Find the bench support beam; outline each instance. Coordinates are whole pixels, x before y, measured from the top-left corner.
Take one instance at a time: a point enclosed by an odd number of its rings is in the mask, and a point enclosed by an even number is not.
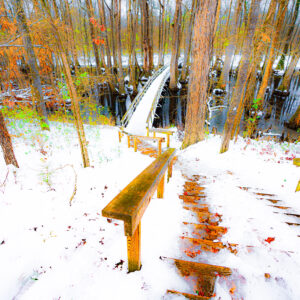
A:
[[[140,222],[135,231],[133,236],[127,236],[127,244],[128,264],[128,271],[131,272],[137,271],[141,269],[141,242],[141,222]]]

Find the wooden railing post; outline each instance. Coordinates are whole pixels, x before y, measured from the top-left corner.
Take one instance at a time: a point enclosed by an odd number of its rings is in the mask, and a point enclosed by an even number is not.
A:
[[[169,148],[170,144],[170,136],[171,135],[167,134],[167,148]]]
[[[298,184],[296,188],[296,191],[294,192],[299,192],[300,190],[300,181],[299,179]]]
[[[134,137],[134,151],[137,152],[137,139],[138,138]]]
[[[162,140],[159,140],[158,143],[158,155],[161,155],[162,151]]]
[[[121,131],[118,131],[119,141],[119,143],[121,143],[122,135]]]
[[[130,136],[128,134],[127,136],[128,148],[130,148]]]
[[[141,254],[140,256],[141,250],[141,222],[140,222],[135,231],[133,235],[134,236],[127,236],[127,244],[128,264],[128,271],[131,272],[137,271],[141,269]]]
[[[167,183],[168,181],[169,183],[169,178],[173,177],[172,176],[173,161],[172,159],[168,166]]]
[[[158,185],[157,192],[157,198],[163,198],[164,194],[164,186],[165,176],[164,174],[160,181]]]
[[[149,137],[149,127],[147,127],[147,137]]]

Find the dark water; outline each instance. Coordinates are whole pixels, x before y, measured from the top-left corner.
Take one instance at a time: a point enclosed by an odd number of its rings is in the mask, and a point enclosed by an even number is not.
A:
[[[284,131],[291,133],[295,136],[295,130],[294,132],[286,128],[285,123],[288,122],[300,103],[300,82],[299,75],[292,78],[290,89],[290,94],[286,97],[282,97],[273,92],[281,84],[282,77],[275,74],[272,78],[270,89],[266,96],[269,109],[269,116],[264,116],[259,120],[258,127],[259,131],[272,127],[270,132],[280,134]],[[82,116],[86,123],[90,118],[95,119],[101,115],[112,118],[115,122],[118,125],[130,104],[135,97],[126,84],[127,95],[121,98],[117,95],[112,93],[107,85],[99,85],[90,89],[88,96],[81,106]],[[187,84],[182,84],[182,88],[172,93],[168,87],[170,81],[167,81],[161,96],[156,112],[156,117],[153,124],[154,127],[177,127],[182,130],[184,128],[185,120],[187,96]],[[210,132],[214,126],[218,132],[222,132],[227,117],[228,107],[228,102],[231,98],[236,79],[234,75],[232,75],[229,84],[226,88],[227,92],[223,94],[219,94],[215,89],[211,88],[208,100],[209,100],[207,116]],[[212,84],[212,88],[217,82],[219,77],[211,78]],[[245,117],[244,115],[241,124],[241,132],[245,124]],[[139,84],[139,89],[146,83],[141,81]],[[256,91],[259,86],[259,82],[257,82]]]

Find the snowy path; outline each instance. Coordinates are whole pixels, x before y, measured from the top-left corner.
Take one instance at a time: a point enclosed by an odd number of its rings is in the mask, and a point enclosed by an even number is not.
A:
[[[150,87],[146,92],[143,98],[137,107],[130,120],[126,128],[126,131],[132,134],[139,135],[145,135],[146,133],[146,125],[147,118],[151,109],[153,101],[155,98],[158,89],[165,78],[165,77],[170,71],[170,67],[167,67],[153,82]]]

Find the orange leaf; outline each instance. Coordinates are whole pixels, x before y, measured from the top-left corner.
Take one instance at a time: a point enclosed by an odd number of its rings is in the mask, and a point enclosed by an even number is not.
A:
[[[275,237],[268,237],[268,238],[264,240],[268,243],[269,243],[273,242],[275,239]]]

